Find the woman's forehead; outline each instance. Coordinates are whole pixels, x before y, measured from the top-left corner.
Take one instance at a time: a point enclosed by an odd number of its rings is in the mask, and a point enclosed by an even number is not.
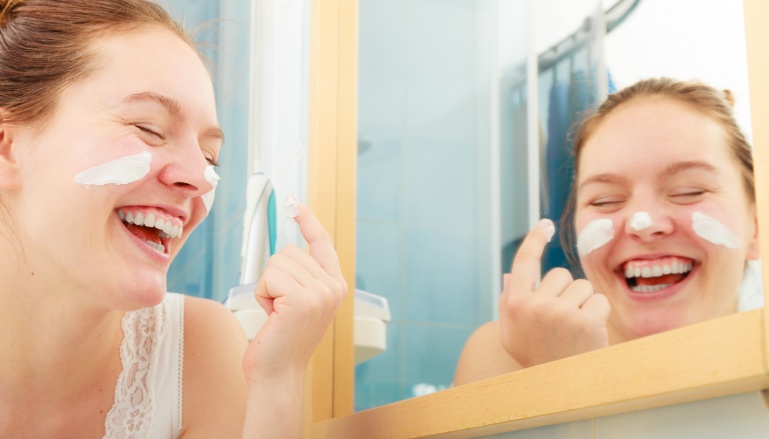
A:
[[[215,120],[216,109],[212,82],[205,66],[195,50],[183,39],[171,31],[157,26],[145,26],[131,31],[101,38],[93,42],[95,61],[95,70],[82,80],[82,87],[76,92],[91,93],[93,99],[101,99],[115,103],[122,102],[132,96],[148,93],[166,97],[181,107],[184,112],[203,113],[204,117]]]
[[[580,176],[587,172],[597,172],[601,170],[631,170],[642,165],[657,167],[664,166],[668,163],[683,160],[721,161],[730,155],[728,139],[724,127],[713,118],[687,104],[680,103],[669,99],[648,99],[627,103],[617,108],[606,116],[586,140],[581,151],[578,164]]]

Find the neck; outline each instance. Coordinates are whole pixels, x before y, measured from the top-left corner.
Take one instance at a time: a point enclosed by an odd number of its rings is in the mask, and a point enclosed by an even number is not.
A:
[[[11,263],[0,269],[0,347],[0,400],[13,401],[30,401],[40,398],[50,401],[69,401],[85,389],[91,389],[104,382],[104,376],[120,367],[119,346],[122,339],[121,319],[124,312],[97,308],[92,304],[84,303],[82,294],[57,287],[44,281],[40,274],[34,275],[19,265]],[[9,273],[8,266],[15,266],[14,273]]]

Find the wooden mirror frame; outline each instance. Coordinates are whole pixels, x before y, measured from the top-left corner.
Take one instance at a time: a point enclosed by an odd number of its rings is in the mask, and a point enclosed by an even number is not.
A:
[[[306,381],[304,437],[317,439],[431,437],[469,438],[680,403],[769,388],[769,312],[767,308],[735,314],[520,371],[359,412],[353,413],[354,382],[353,337],[353,298],[350,294],[314,357]],[[334,240],[350,290],[354,291],[355,257],[355,200],[357,145],[357,0],[312,0],[311,24],[309,186],[308,201]],[[750,89],[759,230],[769,231],[769,49],[769,4],[763,0],[744,0],[744,9]],[[763,233],[760,245],[763,261],[764,285],[769,286],[769,233]],[[765,303],[769,303],[769,294],[765,291]]]

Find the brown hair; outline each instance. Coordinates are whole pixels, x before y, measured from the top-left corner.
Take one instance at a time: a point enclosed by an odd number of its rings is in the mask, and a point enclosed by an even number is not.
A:
[[[611,112],[623,104],[636,100],[653,97],[660,97],[687,104],[712,118],[721,124],[727,136],[729,146],[741,169],[745,189],[749,199],[755,201],[755,193],[752,150],[736,121],[733,114],[733,94],[727,90],[721,91],[697,81],[681,82],[666,77],[639,81],[635,84],[609,96],[596,111],[582,122],[576,134],[573,147],[575,172],[574,179],[561,221],[561,243],[569,262],[575,267],[579,267],[579,261],[575,253],[575,240],[574,219],[577,195],[576,184],[579,174],[579,160],[585,144],[598,127]]]
[[[128,32],[142,26],[160,26],[173,32],[194,48],[192,41],[162,7],[148,0],[0,0],[0,108],[5,110],[1,122],[13,124],[31,124],[44,123],[54,112],[60,95],[67,86],[89,74],[95,67],[95,56],[90,44],[97,38]]]

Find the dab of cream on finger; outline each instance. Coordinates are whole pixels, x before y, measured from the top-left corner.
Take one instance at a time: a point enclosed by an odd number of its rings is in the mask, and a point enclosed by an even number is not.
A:
[[[695,233],[703,239],[717,245],[721,245],[730,249],[735,249],[739,248],[740,242],[738,237],[722,223],[715,219],[699,211],[692,213],[692,227]]]
[[[206,212],[210,212],[212,206],[215,198],[215,193],[216,187],[221,178],[215,171],[212,165],[207,165],[204,170],[204,179],[213,187],[210,191],[202,195],[201,198],[203,202],[206,209]]]
[[[608,218],[604,218],[591,221],[581,230],[577,238],[577,248],[580,256],[584,256],[601,247],[612,240],[615,234],[612,221]]]
[[[650,215],[646,212],[642,211],[639,211],[634,213],[632,217],[630,222],[630,226],[633,230],[638,231],[645,229],[651,225],[651,219]]]
[[[546,235],[546,239],[548,243],[550,242],[555,233],[555,228],[554,223],[550,219],[544,218],[537,223],[537,227],[544,231]]]
[[[83,171],[75,175],[74,179],[75,183],[88,186],[98,186],[111,184],[118,185],[128,184],[140,180],[150,172],[151,154],[145,151],[139,154],[124,157]]]
[[[284,214],[285,218],[294,221],[299,212],[299,207],[301,204],[298,198],[294,194],[290,194],[285,198],[284,207]]]

